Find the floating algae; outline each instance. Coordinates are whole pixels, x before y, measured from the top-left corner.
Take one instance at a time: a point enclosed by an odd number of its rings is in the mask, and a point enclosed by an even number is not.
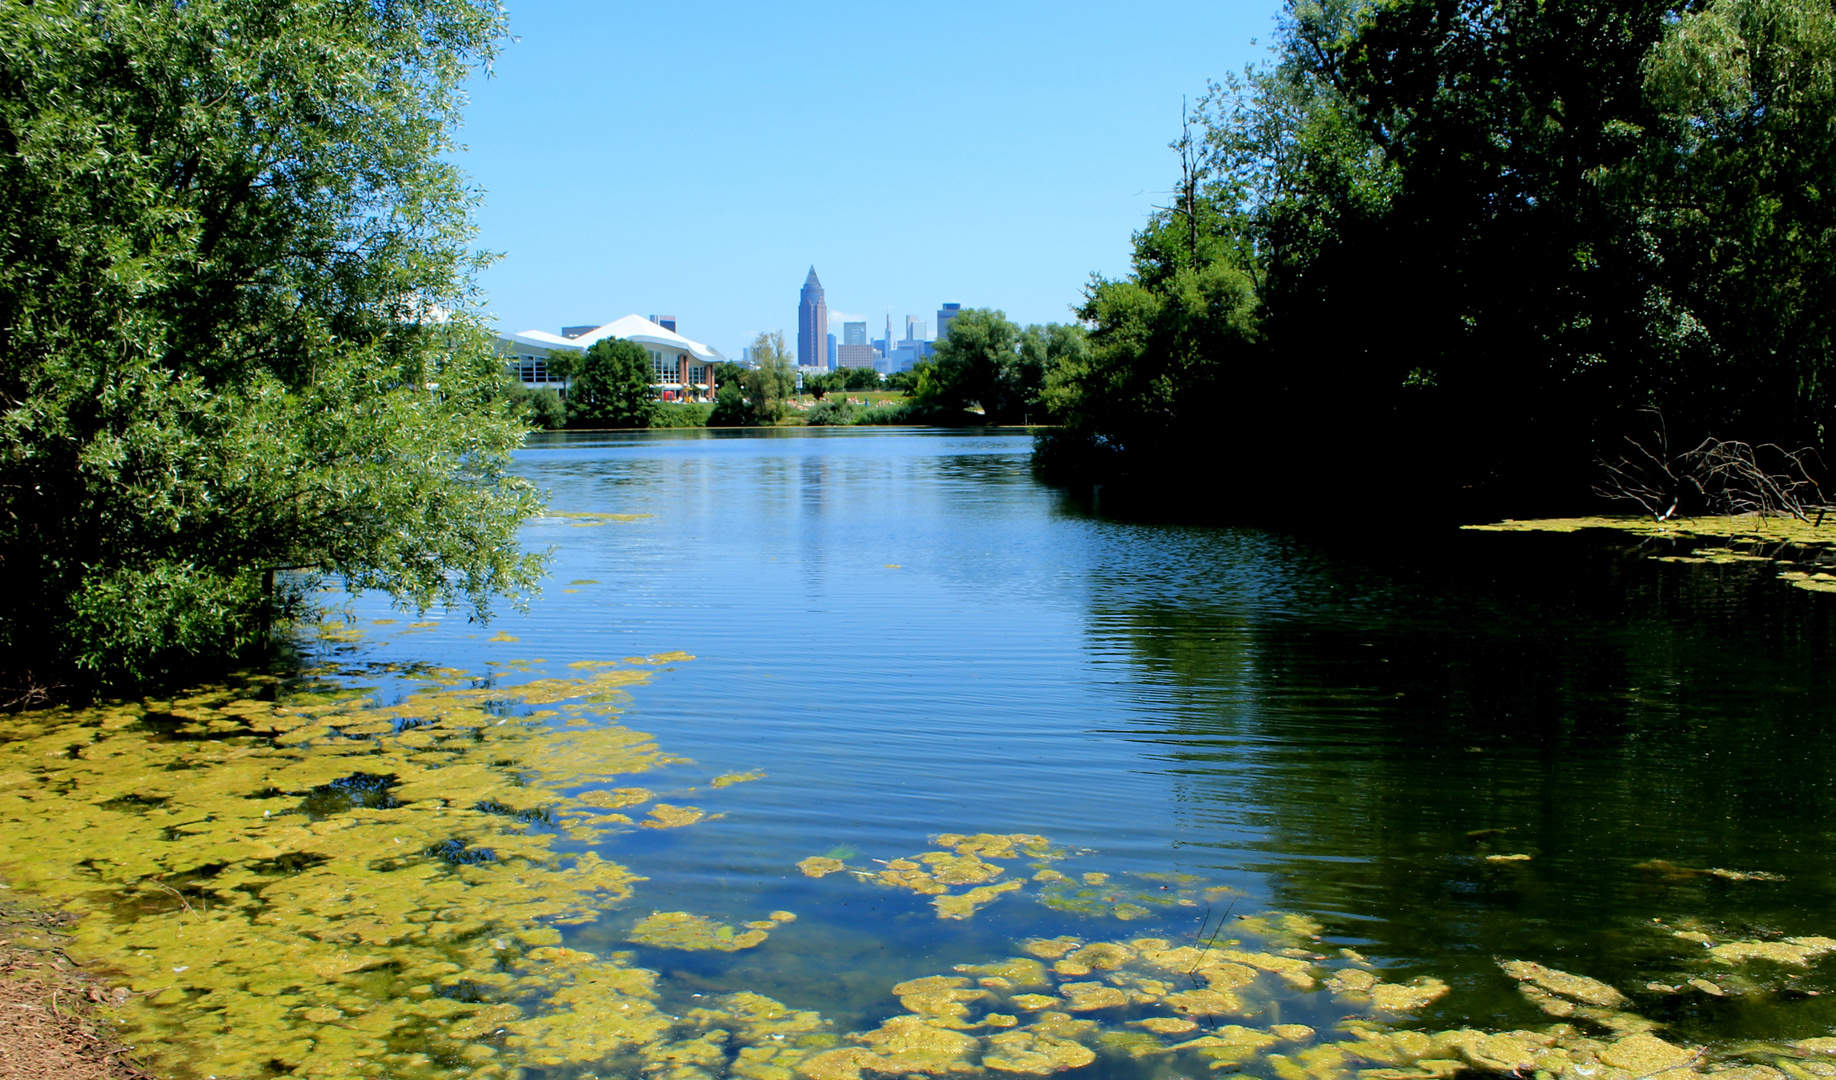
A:
[[[1657,541],[1688,548],[1682,556],[1654,548],[1652,558],[1670,563],[1707,564],[1772,563],[1780,568],[1779,579],[1812,592],[1836,592],[1836,575],[1828,571],[1836,561],[1836,527],[1820,528],[1821,516],[1815,521],[1745,514],[1733,516],[1707,516],[1656,521],[1649,516],[1605,516],[1558,519],[1510,520],[1491,524],[1463,526],[1473,531],[1572,533],[1586,531],[1611,531],[1649,541]]]
[[[655,947],[685,950],[715,950],[729,952],[755,947],[767,940],[767,930],[776,924],[774,920],[762,920],[743,932],[705,917],[683,912],[654,912],[636,923],[629,936],[630,941]]]
[[[141,998],[121,1012],[141,1045],[190,1041],[200,1076],[456,1076],[626,1076],[648,1080],[853,1080],[1067,1072],[1166,1079],[1237,1070],[1276,1080],[1431,1080],[1461,1072],[1540,1074],[1563,1080],[1814,1080],[1828,1070],[1836,1039],[1705,1049],[1670,1038],[1611,985],[1528,961],[1508,961],[1504,973],[1568,1014],[1540,1031],[1411,1031],[1408,1012],[1449,992],[1438,979],[1390,982],[1357,953],[1321,943],[1323,927],[1307,917],[1272,913],[1231,920],[1229,939],[1199,937],[1198,917],[1172,905],[1209,894],[1199,880],[1149,880],[1172,896],[1161,937],[1129,936],[1112,903],[1088,912],[1034,908],[1045,932],[945,972],[919,972],[887,989],[899,1004],[848,1033],[818,1013],[743,989],[687,998],[676,978],[635,966],[633,955],[571,948],[559,925],[590,920],[630,897],[640,876],[592,854],[556,850],[573,829],[630,832],[621,810],[653,798],[632,776],[673,762],[645,736],[613,725],[569,729],[559,717],[600,712],[647,672],[615,667],[571,679],[477,690],[458,672],[417,672],[428,687],[389,707],[333,689],[276,703],[223,694],[149,706],[0,720],[0,831],[15,880],[101,915],[78,925],[85,951],[119,965]],[[956,835],[935,860],[899,859],[956,901],[993,888],[1008,908],[1051,888],[1000,860],[1060,858],[1039,838]],[[1762,993],[1761,979],[1836,951],[1830,938],[1758,940],[1654,924],[1652,936],[1743,993]],[[771,953],[770,929],[794,918],[785,910],[750,922],[659,910],[636,922],[630,939],[651,947]],[[849,868],[840,849],[798,865],[812,879]],[[845,892],[878,875],[858,867],[847,884],[795,882],[800,889]],[[556,706],[552,716],[507,715],[505,707]],[[1313,1026],[1282,1022],[1283,1007],[1300,1005]],[[1127,890],[1119,874],[1086,889]]]
[[[1645,871],[1659,876],[1666,880],[1679,881],[1710,876],[1722,880],[1740,882],[1754,881],[1777,882],[1786,880],[1785,876],[1774,873],[1757,871],[1737,871],[1720,868],[1705,868],[1701,869],[1681,866],[1664,859],[1651,859],[1635,865],[1634,869]]]
[[[1033,885],[1032,896],[1040,903],[1060,911],[1112,917],[1124,922],[1146,919],[1169,907],[1198,907],[1233,890],[1200,887],[1197,877],[1155,873],[1130,876],[1157,883],[1150,887],[1135,887],[1114,882],[1108,872],[1088,872],[1078,881],[1048,865],[1053,861],[1070,857],[1070,853],[1053,848],[1048,838],[1036,834],[944,833],[932,838],[945,849],[887,860],[873,860],[878,870],[856,869],[834,856],[812,856],[795,864],[804,875],[814,877],[849,870],[860,879],[930,897],[938,918],[956,920],[971,917],[976,910],[1006,893],[1019,893]],[[991,859],[1028,858],[1034,873],[1024,879],[1018,876],[990,885],[1005,874],[1008,867]],[[954,894],[953,887],[977,886]]]
[[[954,969],[960,972],[1004,980],[1004,987],[1032,987],[1049,985],[1050,981],[1044,964],[1038,960],[1026,957],[1015,957],[994,963],[978,965],[960,964]]]
[[[1083,1067],[1095,1060],[1095,1052],[1075,1041],[1029,1030],[1019,1030],[994,1035],[989,1038],[990,1049],[983,1059],[984,1066],[998,1071],[1042,1075]]]
[[[969,1003],[990,999],[990,991],[983,988],[969,989],[970,980],[959,976],[929,976],[896,984],[892,990],[907,1010],[932,1022],[948,1027],[974,1026],[964,1022],[970,1011]]]
[[[1433,1080],[1468,1072],[1555,1076],[1575,1080],[1635,1080],[1678,1072],[1677,1080],[1815,1080],[1820,1058],[1836,1052],[1836,1038],[1715,1055],[1653,1035],[1654,1022],[1637,1031],[1608,1021],[1624,1015],[1578,1000],[1613,1001],[1607,983],[1520,961],[1510,971],[1543,994],[1547,984],[1577,995],[1578,1018],[1546,1029],[1493,1032],[1465,1028],[1435,1032],[1395,1027],[1360,1009],[1326,1030],[1294,1023],[1259,1024],[1281,997],[1296,994],[1285,960],[1308,963],[1308,973],[1327,989],[1355,989],[1372,998],[1395,995],[1376,1015],[1420,1006],[1449,992],[1445,983],[1425,976],[1406,984],[1388,983],[1344,957],[1283,955],[1311,937],[1309,921],[1275,915],[1251,920],[1254,947],[1217,949],[1148,938],[1128,940],[1030,939],[1022,950],[1039,956],[957,966],[960,974],[915,978],[892,987],[906,1013],[886,1019],[877,1028],[786,1054],[770,1080],[816,1080],[1005,1073],[1044,1076],[1103,1063],[1107,1075],[1194,1076],[1210,1071],[1243,1070],[1287,1080]],[[1218,1024],[1214,1012],[1190,1008],[1189,991],[1158,996],[1169,984],[1156,977],[1174,963],[1195,963],[1244,992],[1233,996],[1240,1022]],[[1080,951],[1089,965],[1103,964],[1102,978],[1062,975],[1044,966],[1049,958],[1063,964]],[[1041,979],[1056,980],[1055,994],[1011,992]],[[1264,968],[1219,958],[1223,952],[1262,960]]]
[[[576,797],[581,804],[598,808],[617,809],[638,805],[648,801],[655,797],[655,793],[651,790],[639,787],[622,787],[609,789],[592,789],[579,793]]]
[[[137,1044],[191,1048],[200,1075],[349,1075],[358,1070],[408,1077],[447,1075],[440,1061],[470,1061],[482,1076],[501,1073],[500,1050],[478,1040],[495,1031],[532,1061],[576,1053],[575,1036],[590,1027],[594,1061],[668,1026],[653,1013],[652,973],[563,948],[554,925],[591,921],[643,878],[591,852],[560,854],[543,822],[571,809],[566,790],[611,781],[670,763],[647,736],[608,722],[588,729],[555,728],[538,716],[505,714],[506,707],[601,700],[649,675],[621,668],[574,680],[542,680],[520,687],[460,688],[461,673],[440,673],[397,704],[377,705],[360,692],[330,686],[264,701],[273,684],[156,702],[0,718],[0,827],[11,881],[93,915],[73,927],[74,949],[106,959],[139,998],[120,1014]],[[175,1048],[167,1065],[185,1068]]]
[[[1525,987],[1534,987],[1551,994],[1589,1005],[1610,1008],[1622,1007],[1628,1001],[1621,992],[1607,983],[1525,961],[1509,961],[1500,964],[1506,975],[1518,981]]]
[[[641,822],[642,827],[653,829],[678,828],[693,824],[707,818],[706,813],[698,807],[688,806],[677,806],[665,803],[658,803],[646,813],[651,820]],[[723,815],[713,815],[717,818]]]
[[[1836,940],[1825,937],[1800,937],[1774,941],[1734,941],[1712,947],[1707,950],[1709,956],[1722,963],[1731,965],[1754,959],[1761,959],[1780,964],[1806,966],[1811,959],[1836,950]]]
[[[995,885],[978,887],[961,894],[940,896],[932,901],[940,919],[966,919],[973,915],[977,909],[998,899],[1001,895],[1022,888],[1023,883],[1016,880]]]
[[[726,773],[715,778],[710,782],[710,786],[718,789],[740,783],[764,778],[768,774],[759,770]]]

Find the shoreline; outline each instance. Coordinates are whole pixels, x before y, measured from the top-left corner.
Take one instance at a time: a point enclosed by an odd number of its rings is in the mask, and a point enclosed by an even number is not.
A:
[[[125,1003],[129,992],[86,970],[64,951],[69,938],[61,931],[76,920],[66,912],[42,906],[5,883],[0,883],[0,1010],[7,1018],[0,1026],[0,1065],[7,1077],[28,1080],[151,1080],[152,1075],[133,1061],[133,1052],[107,1029],[109,1018],[100,1014],[100,1006]]]

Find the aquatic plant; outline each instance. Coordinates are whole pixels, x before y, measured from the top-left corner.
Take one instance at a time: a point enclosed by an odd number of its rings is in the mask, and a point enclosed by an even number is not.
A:
[[[1686,564],[1772,563],[1779,568],[1778,578],[1796,587],[1815,592],[1836,592],[1836,528],[1823,529],[1821,515],[1815,520],[1746,514],[1735,516],[1709,516],[1655,520],[1647,516],[1617,516],[1516,520],[1463,527],[1472,531],[1574,533],[1588,531],[1616,532],[1653,543],[1648,553],[1656,561]]]
[[[708,918],[684,912],[655,912],[636,923],[629,936],[630,941],[655,947],[685,950],[715,950],[729,952],[756,947],[767,940],[767,932],[780,922],[791,921],[795,917],[787,912],[774,912],[771,918],[746,924],[748,928],[741,931]]]
[[[745,988],[690,997],[633,951],[589,952],[566,928],[599,919],[634,896],[644,877],[579,845],[635,832],[627,811],[658,797],[631,777],[684,761],[613,721],[620,696],[681,654],[575,667],[575,678],[549,678],[525,662],[528,681],[513,686],[441,668],[408,673],[416,689],[391,704],[362,688],[325,685],[291,693],[269,683],[166,701],[0,720],[0,848],[13,881],[90,914],[73,929],[72,949],[112,967],[134,996],[117,1011],[129,1036],[171,1073],[228,1076],[555,1077],[626,1076],[648,1080],[876,1080],[1004,1074],[1035,1077],[1096,1066],[1109,1075],[1151,1078],[1246,1070],[1278,1080],[1424,1080],[1466,1071],[1599,1079],[1813,1080],[1824,1075],[1836,1038],[1700,1047],[1665,1038],[1663,1022],[1633,1010],[1682,995],[1785,994],[1794,976],[1836,953],[1836,938],[1764,938],[1689,921],[1650,923],[1651,940],[1678,953],[1663,979],[1632,991],[1528,959],[1504,959],[1498,971],[1553,1023],[1518,1031],[1432,1030],[1415,1017],[1454,991],[1432,975],[1399,981],[1350,948],[1332,949],[1320,922],[1298,913],[1214,914],[1205,905],[1237,894],[1191,875],[1059,871],[1074,854],[1035,834],[938,834],[935,851],[853,867],[845,847],[799,863],[813,890],[891,889],[929,900],[943,933],[992,902],[1037,905],[1055,933],[1014,940],[1010,954],[911,975],[885,989],[896,1003],[848,1031],[820,1013]],[[655,910],[614,932],[643,949],[770,956],[790,910],[745,921],[728,914]],[[719,815],[657,803],[645,822],[705,825]]]
[[[560,925],[596,920],[605,906],[628,898],[640,876],[591,852],[563,852],[556,839],[597,839],[629,822],[593,804],[628,800],[570,799],[565,793],[684,760],[662,754],[648,736],[610,723],[611,704],[650,672],[622,667],[513,686],[474,687],[461,672],[426,672],[405,700],[385,706],[358,689],[331,686],[276,696],[271,681],[174,700],[8,718],[0,722],[0,812],[6,873],[15,883],[94,914],[73,929],[77,949],[108,960],[138,999],[122,1013],[136,1042],[187,1048],[202,1071],[224,1075],[347,1073],[373,1067],[400,1076],[440,1075],[448,1064],[488,1064],[500,1051],[481,1036],[511,1032],[535,1057],[570,1028],[544,1016],[587,991],[602,1004],[616,987],[621,1021],[648,1031],[653,974],[561,948]],[[591,715],[596,723],[578,728],[552,722]]]

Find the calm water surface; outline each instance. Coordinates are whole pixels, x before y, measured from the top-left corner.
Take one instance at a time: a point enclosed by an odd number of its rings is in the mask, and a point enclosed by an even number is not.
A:
[[[606,853],[650,877],[628,908],[576,933],[586,948],[616,949],[632,919],[653,909],[697,911],[730,921],[785,907],[801,915],[763,948],[736,954],[645,954],[679,992],[748,987],[858,1023],[896,1012],[890,982],[1010,954],[1014,936],[1075,930],[1075,917],[1031,903],[993,905],[965,923],[939,923],[922,896],[797,872],[798,859],[836,851],[858,864],[926,851],[937,832],[1033,832],[1087,853],[1066,871],[1183,872],[1245,892],[1235,909],[1309,912],[1328,926],[1327,937],[1410,974],[1435,973],[1457,989],[1430,1010],[1429,1023],[1527,1024],[1544,1019],[1515,994],[1494,959],[1527,958],[1631,986],[1674,973],[1675,942],[1651,924],[1689,918],[1737,935],[1836,934],[1832,717],[1833,598],[1789,589],[1762,567],[1659,564],[1619,543],[1586,538],[1446,533],[1305,539],[1252,529],[1187,528],[1104,520],[1030,478],[1024,434],[838,430],[555,435],[536,439],[518,460],[558,512],[649,515],[629,522],[550,517],[528,528],[529,544],[554,547],[554,578],[526,615],[371,638],[352,661],[427,661],[475,670],[520,659],[561,674],[567,663],[682,650],[695,655],[636,690],[623,721],[696,761],[671,777],[722,821],[622,837]],[[1817,1000],[1693,1000],[1667,1017],[1683,1035],[1828,1034],[1836,1015]],[[1784,881],[1734,881],[1641,869],[1649,860],[1783,875]],[[1140,932],[1192,933],[1205,910],[1172,908]],[[715,791],[706,779],[751,768],[768,778]],[[1836,981],[1812,968],[1806,989]]]

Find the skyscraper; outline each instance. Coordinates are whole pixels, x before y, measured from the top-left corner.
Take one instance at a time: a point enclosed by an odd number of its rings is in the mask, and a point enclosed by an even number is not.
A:
[[[961,303],[944,303],[938,311],[936,323],[937,330],[936,338],[940,341],[947,337],[950,323],[961,311]]]
[[[801,366],[828,367],[827,336],[827,309],[824,290],[812,265],[801,290],[798,317],[797,364]]]
[[[867,324],[864,320],[843,323],[843,339],[837,350],[837,368],[874,368],[882,354],[867,340]]]

